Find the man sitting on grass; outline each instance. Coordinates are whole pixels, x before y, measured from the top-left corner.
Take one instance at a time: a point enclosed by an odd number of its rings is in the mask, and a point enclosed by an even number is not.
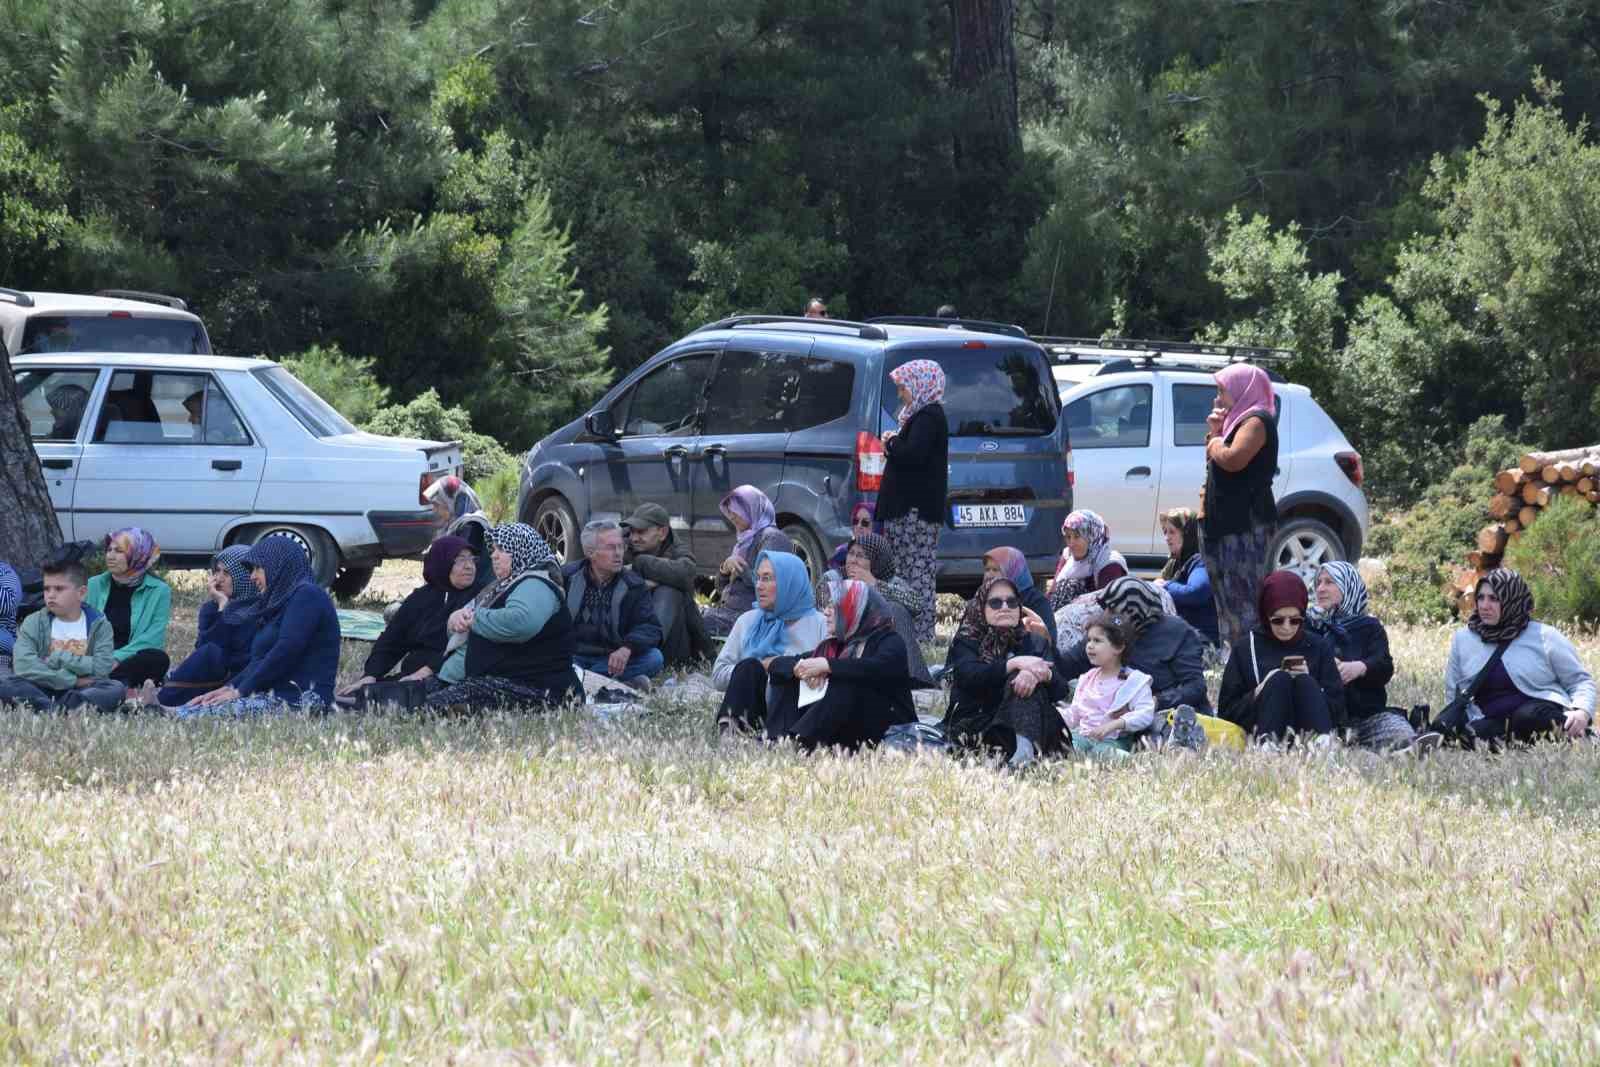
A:
[[[88,589],[85,569],[79,562],[51,562],[42,567],[45,610],[32,613],[18,628],[13,653],[13,675],[0,681],[0,702],[26,704],[39,711],[72,709],[86,704],[103,711],[114,711],[125,698],[125,685],[109,677],[118,664],[114,655],[115,639],[110,621],[101,613],[84,602]]]
[[[567,589],[567,608],[573,619],[576,644],[574,665],[627,683],[649,677],[663,670],[662,627],[655,613],[651,592],[642,577],[624,567],[623,537],[620,525],[612,520],[595,520],[585,525],[580,536],[586,559],[563,568]]]
[[[713,659],[716,650],[707,636],[694,594],[697,567],[695,557],[674,537],[666,508],[654,503],[643,503],[622,524],[629,538],[629,565],[646,583],[650,590],[655,613],[664,633],[661,649],[668,667],[690,666],[704,659]]]

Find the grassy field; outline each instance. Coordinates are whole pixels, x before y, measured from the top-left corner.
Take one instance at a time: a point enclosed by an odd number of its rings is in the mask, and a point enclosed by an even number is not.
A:
[[[1029,1063],[1583,1063],[1600,1059],[1600,747],[1551,746],[1501,757],[1447,752],[1423,763],[1359,753],[1146,756],[1115,768],[1066,762],[1017,777],[937,758],[803,756],[713,742],[708,709],[658,705],[646,719],[609,725],[575,714],[452,721],[349,717],[179,724],[159,718],[0,716],[0,940],[5,960],[0,1056],[15,1062],[202,1061]],[[1437,699],[1447,632],[1397,631],[1397,702]]]

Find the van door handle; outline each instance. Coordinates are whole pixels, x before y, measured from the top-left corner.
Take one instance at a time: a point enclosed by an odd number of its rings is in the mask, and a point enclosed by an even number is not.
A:
[[[688,455],[687,450],[684,446],[676,445],[666,449],[663,454],[669,463],[683,460]]]
[[[235,459],[231,460],[223,459],[216,459],[211,461],[211,467],[216,470],[223,471],[236,471],[242,469],[242,461]]]
[[[52,469],[69,469],[73,466],[73,461],[69,459],[43,459],[41,462],[42,467]]]
[[[705,456],[720,457],[725,457],[727,452],[726,446],[722,444],[713,444],[705,447],[703,451]]]
[[[1127,471],[1125,477],[1129,478],[1142,477],[1149,477],[1152,473],[1151,467],[1146,466],[1138,466]]]

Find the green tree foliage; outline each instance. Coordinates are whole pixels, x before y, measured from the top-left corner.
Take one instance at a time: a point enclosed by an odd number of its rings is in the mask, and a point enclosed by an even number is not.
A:
[[[439,441],[459,441],[462,445],[465,476],[471,484],[486,479],[514,461],[494,438],[474,431],[469,413],[461,407],[446,407],[431,388],[404,405],[394,405],[377,410],[362,427],[372,433]]]
[[[1600,524],[1591,505],[1581,499],[1563,496],[1541,511],[1539,517],[1506,552],[1505,565],[1519,571],[1529,585],[1540,618],[1553,621],[1600,622]]]
[[[373,360],[348,356],[336,345],[327,347],[313,346],[303,352],[282,358],[279,362],[296,377],[357,426],[367,423],[378,411],[389,404],[390,390],[377,381]]]

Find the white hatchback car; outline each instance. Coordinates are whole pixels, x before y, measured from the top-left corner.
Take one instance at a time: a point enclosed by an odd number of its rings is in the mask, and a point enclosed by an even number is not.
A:
[[[65,538],[96,541],[120,526],[140,525],[154,534],[165,558],[179,565],[203,565],[220,547],[275,536],[292,538],[308,552],[318,581],[348,595],[361,590],[382,558],[416,556],[430,544],[436,521],[422,494],[435,479],[462,472],[460,444],[385,437],[359,431],[284,368],[270,360],[198,355],[65,353],[17,356],[12,362],[22,405]]]
[[[1137,569],[1159,567],[1168,556],[1156,515],[1177,506],[1197,507],[1205,477],[1204,442],[1216,390],[1212,375],[1231,359],[1269,360],[1280,352],[1149,342],[1039,339],[1052,354],[1074,458],[1077,505],[1102,513],[1112,530],[1113,544]],[[1280,462],[1273,486],[1281,523],[1270,553],[1276,567],[1293,569],[1309,578],[1324,561],[1358,559],[1369,522],[1361,457],[1305,387],[1274,380],[1279,410]]]

